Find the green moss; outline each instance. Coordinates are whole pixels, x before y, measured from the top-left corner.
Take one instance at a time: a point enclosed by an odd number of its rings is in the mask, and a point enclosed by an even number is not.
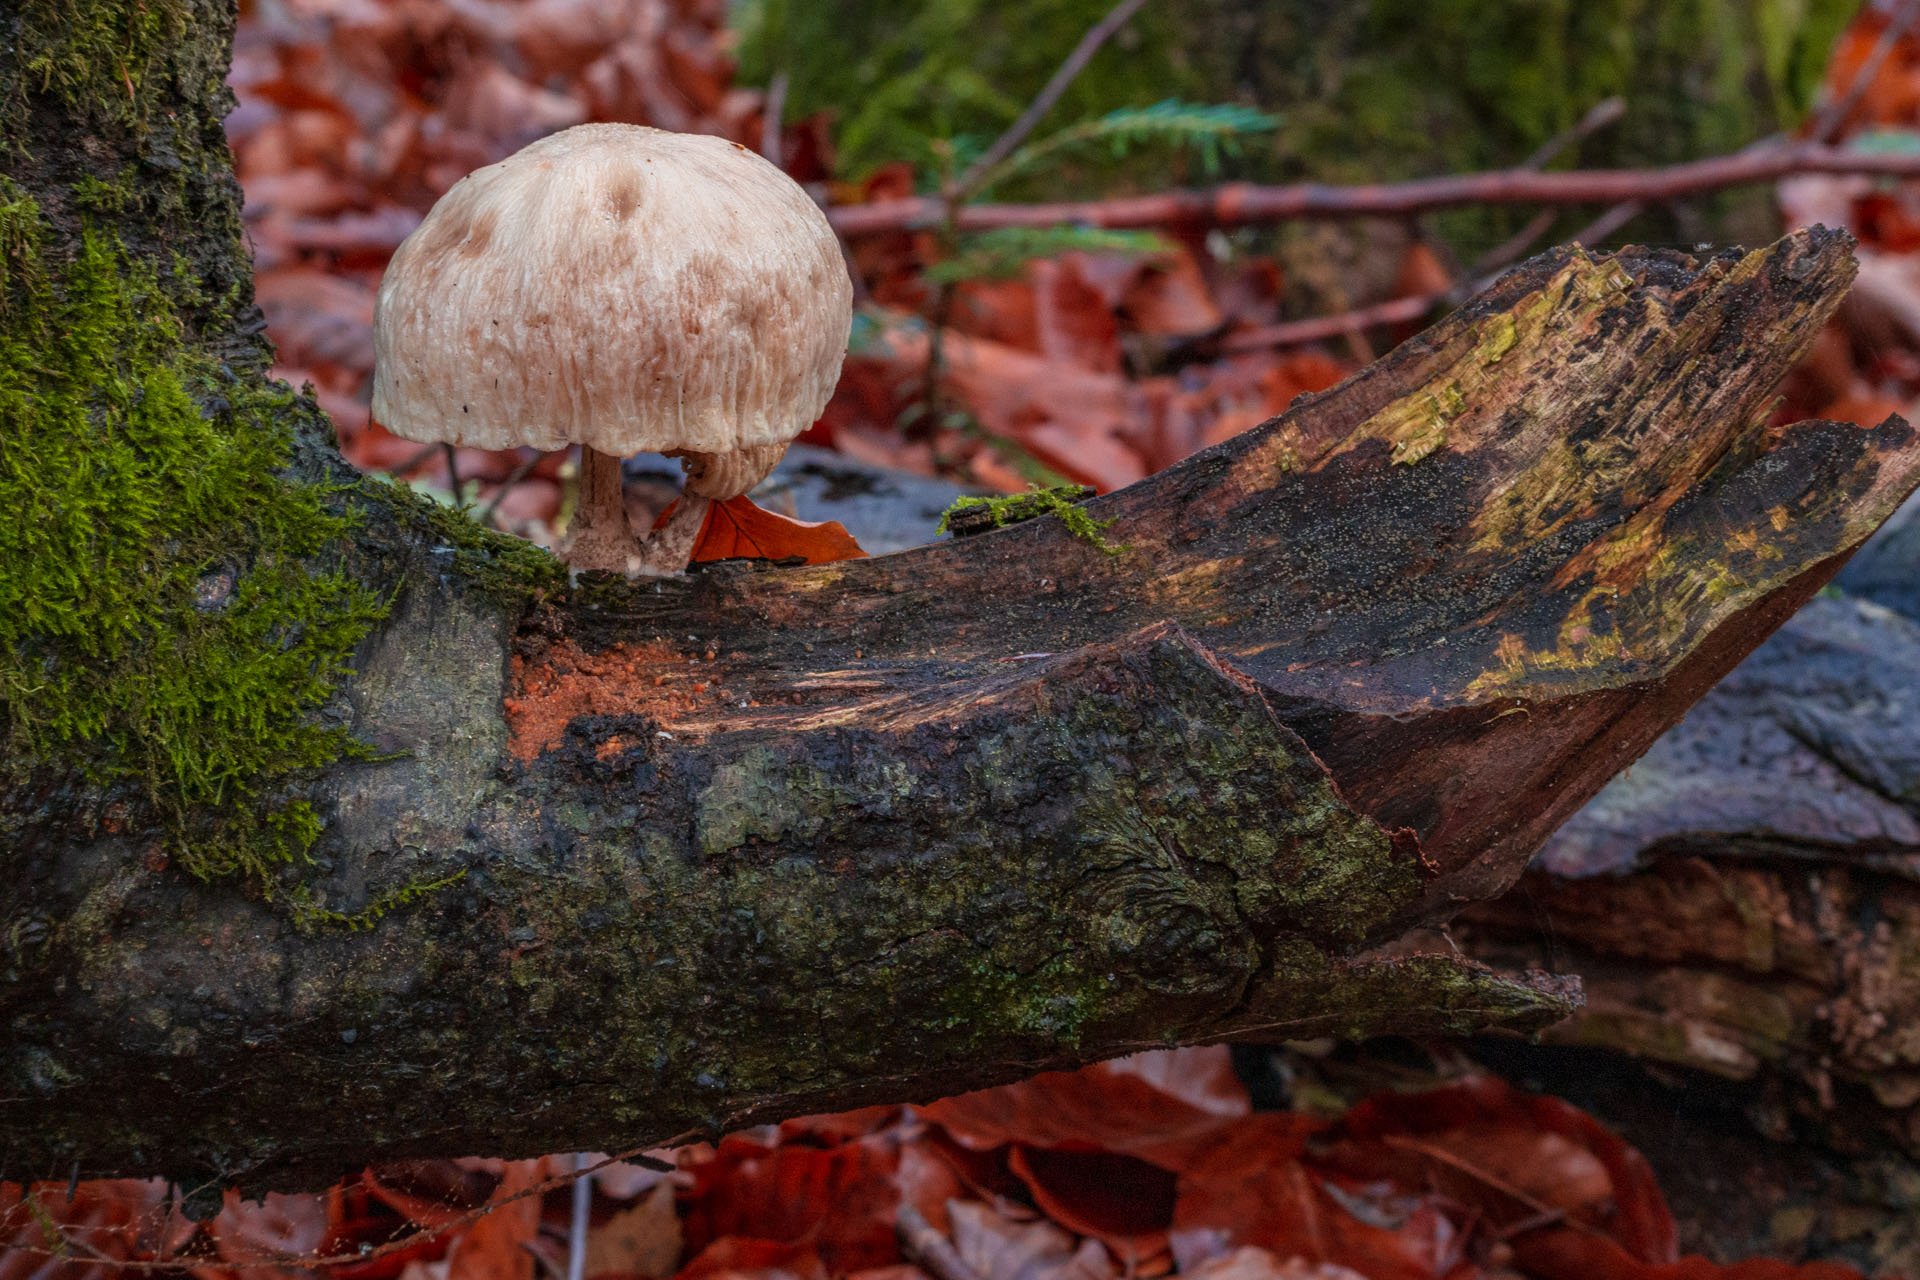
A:
[[[280,480],[292,444],[285,424],[296,398],[284,387],[247,381],[185,343],[172,296],[199,292],[192,278],[168,280],[91,229],[64,261],[52,257],[33,201],[11,184],[0,184],[0,241],[9,263],[5,326],[0,326],[0,504],[11,516],[0,527],[0,723],[14,767],[62,767],[101,787],[131,786],[153,804],[171,857],[199,877],[247,873],[271,893],[270,868],[305,855],[322,825],[307,803],[280,794],[296,774],[361,751],[342,726],[317,722],[356,645],[385,608],[371,591],[339,572],[318,566],[353,523],[337,491]]]
[[[536,543],[483,527],[462,510],[436,502],[388,476],[368,477],[359,482],[360,496],[381,506],[400,526],[429,538],[434,546],[451,552],[448,567],[504,604],[516,605],[545,593],[558,592],[569,586],[566,566]]]
[[[295,919],[304,927],[329,926],[356,932],[370,929],[386,916],[418,900],[427,894],[450,886],[465,878],[468,871],[464,868],[449,874],[412,880],[380,896],[358,911],[346,912],[315,905],[305,893],[297,891],[291,896],[291,909]]]
[[[1127,549],[1126,545],[1109,542],[1101,532],[1113,522],[1095,520],[1070,496],[1092,492],[1081,486],[1064,486],[996,497],[961,496],[942,515],[935,533],[948,533],[955,516],[963,513],[984,512],[987,526],[998,528],[1046,515],[1056,515],[1072,534],[1109,555],[1117,556]]]
[[[17,125],[29,94],[47,94],[97,117],[124,127],[144,124],[149,82],[159,72],[173,47],[190,43],[187,0],[24,0],[16,7],[12,35],[12,84],[0,85],[0,121]]]

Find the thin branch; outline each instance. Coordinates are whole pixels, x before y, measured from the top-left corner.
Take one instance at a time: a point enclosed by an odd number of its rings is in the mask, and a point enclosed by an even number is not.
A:
[[[451,443],[445,443],[440,446],[443,450],[445,463],[449,476],[449,480],[455,506],[461,505],[463,500],[462,481],[458,471],[456,449]]]
[[[1313,183],[1266,186],[1236,183],[1212,188],[1080,202],[968,205],[953,211],[957,230],[1076,225],[1117,229],[1235,226],[1298,220],[1410,215],[1430,210],[1481,204],[1582,205],[1665,201],[1807,173],[1852,174],[1908,179],[1920,178],[1920,155],[1861,153],[1816,143],[1790,143],[1659,168],[1538,172],[1518,168],[1399,182],[1347,186]],[[938,197],[917,197],[833,208],[828,214],[838,232],[850,238],[940,226],[946,214],[946,202]]]
[[[1897,42],[1920,18],[1920,0],[1907,0],[1902,10],[1896,14],[1854,76],[1845,94],[1822,110],[1811,123],[1807,135],[1814,144],[1831,144],[1836,142],[1848,117],[1864,95]],[[1571,237],[1570,242],[1592,245],[1604,242],[1646,210],[1651,202],[1645,199],[1637,198],[1616,203]],[[1740,154],[1756,154],[1770,149],[1774,142],[1770,140],[1745,147]]]
[[[1920,0],[1907,0],[1901,9],[1895,13],[1851,81],[1847,90],[1840,98],[1824,106],[1811,123],[1807,135],[1815,141],[1829,143],[1836,140],[1849,117],[1860,102],[1897,44],[1920,19]]]
[[[1106,16],[1086,33],[1036,97],[1007,130],[961,174],[946,194],[951,201],[961,201],[1026,139],[1086,66],[1100,47],[1144,6],[1146,0],[1121,0]]]
[[[1257,327],[1230,334],[1221,340],[1220,350],[1230,353],[1303,345],[1344,336],[1381,324],[1406,323],[1422,319],[1435,307],[1447,299],[1446,292],[1399,299],[1342,313]]]
[[[1569,237],[1569,242],[1591,246],[1605,241],[1648,208],[1647,201],[1631,200],[1611,206],[1590,224]]]
[[[1541,170],[1553,159],[1567,149],[1578,144],[1594,134],[1618,122],[1625,115],[1626,105],[1623,98],[1616,96],[1604,99],[1593,106],[1575,123],[1546,141],[1517,167],[1528,170]]]
[[[545,456],[545,452],[536,452],[533,456],[522,460],[497,487],[496,491],[478,517],[478,524],[492,525],[499,508],[509,492],[529,475]]]
[[[1547,141],[1520,165],[1521,169],[1541,170],[1560,153],[1619,121],[1625,114],[1625,100],[1617,96],[1602,100],[1587,111],[1576,123]],[[1481,257],[1466,274],[1466,281],[1483,279],[1518,261],[1550,230],[1557,218],[1557,209],[1541,209],[1516,234]],[[1454,291],[1464,297],[1464,280]]]

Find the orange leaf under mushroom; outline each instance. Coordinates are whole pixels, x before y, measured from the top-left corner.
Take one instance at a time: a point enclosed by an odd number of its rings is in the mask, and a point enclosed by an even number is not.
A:
[[[744,495],[713,504],[692,549],[691,562],[699,562],[738,558],[782,560],[799,556],[809,565],[868,556],[839,521],[806,522],[782,516],[760,508]],[[653,527],[661,528],[677,506],[677,500],[663,511]]]

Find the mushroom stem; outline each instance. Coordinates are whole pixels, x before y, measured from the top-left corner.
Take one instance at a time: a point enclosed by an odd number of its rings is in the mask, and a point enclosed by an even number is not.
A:
[[[705,497],[684,490],[667,522],[655,530],[642,547],[636,573],[647,576],[672,576],[683,572],[688,566],[693,548],[713,503]]]
[[[578,502],[561,556],[576,571],[601,570],[628,574],[641,556],[641,546],[631,527],[624,506],[622,459],[581,445]]]

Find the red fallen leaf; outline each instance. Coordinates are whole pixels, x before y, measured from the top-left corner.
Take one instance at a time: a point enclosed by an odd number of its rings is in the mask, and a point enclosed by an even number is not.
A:
[[[1478,1077],[1418,1094],[1382,1094],[1354,1106],[1339,1123],[1340,1141],[1319,1158],[1323,1163],[1359,1178],[1391,1177],[1401,1185],[1424,1186],[1440,1171],[1440,1162],[1406,1145],[1391,1146],[1385,1138],[1420,1136],[1430,1149],[1445,1151],[1453,1133],[1475,1135],[1446,1166],[1446,1173],[1479,1176],[1481,1187],[1500,1187],[1499,1176],[1479,1171],[1472,1161],[1488,1146],[1484,1127],[1505,1127],[1515,1147],[1538,1154],[1540,1134],[1558,1135],[1599,1162],[1609,1179],[1613,1213],[1589,1225],[1602,1228],[1632,1256],[1646,1263],[1666,1263],[1679,1257],[1675,1225],[1650,1166],[1640,1153],[1580,1110],[1556,1098],[1524,1094],[1494,1077]],[[1528,1181],[1537,1199],[1576,1218],[1589,1209],[1590,1181],[1584,1168],[1568,1165],[1557,1185],[1550,1170],[1535,1170]],[[1489,1212],[1499,1212],[1493,1198],[1481,1197],[1478,1203]],[[1508,1207],[1508,1222],[1526,1215]],[[1452,1190],[1463,1190],[1460,1178],[1450,1181]]]
[[[1909,405],[1887,397],[1868,394],[1847,394],[1828,402],[1818,410],[1817,416],[1831,420],[1866,425],[1876,425],[1891,415],[1904,415],[1910,410]]]
[[[1037,1207],[1049,1218],[1077,1234],[1099,1239],[1124,1263],[1134,1263],[1167,1247],[1167,1229],[1172,1224],[1177,1182],[1175,1174],[1136,1158],[1112,1153],[1063,1151],[1014,1145],[1009,1152],[1009,1166],[1029,1190]]]
[[[1393,297],[1397,299],[1441,293],[1452,287],[1454,282],[1452,274],[1442,263],[1432,247],[1424,241],[1414,241],[1408,248],[1399,267],[1393,287]]]
[[[1025,1082],[938,1101],[921,1110],[963,1146],[979,1151],[1007,1144],[1074,1151],[1099,1151],[1130,1156],[1178,1175],[1211,1168],[1221,1176],[1234,1176],[1294,1160],[1303,1152],[1306,1138],[1326,1124],[1298,1114],[1229,1115],[1203,1108],[1158,1087],[1145,1076],[1110,1064],[1099,1064],[1074,1073],[1045,1073]]]
[[[1461,1260],[1463,1241],[1451,1219],[1425,1196],[1402,1194],[1387,1186],[1333,1188],[1296,1161],[1287,1161],[1231,1173],[1203,1167],[1181,1180],[1170,1239],[1182,1272],[1246,1244],[1265,1248],[1278,1256],[1349,1267],[1371,1280],[1436,1280],[1450,1276]]]
[[[961,1257],[982,1280],[1113,1280],[1117,1270],[1097,1241],[1087,1240],[1076,1245],[1072,1236],[1051,1222],[1014,1223],[977,1201],[955,1201],[948,1206],[954,1245]]]
[[[715,1241],[686,1264],[675,1276],[674,1280],[813,1280],[827,1280],[828,1270],[811,1244],[782,1242],[733,1236]]]
[[[845,1112],[789,1118],[778,1126],[779,1139],[783,1144],[815,1140],[821,1145],[833,1145],[872,1134],[900,1123],[908,1113],[900,1104],[882,1104]]]
[[[320,1251],[327,1256],[355,1253],[361,1246],[376,1247],[403,1239],[402,1247],[365,1260],[333,1265],[326,1270],[330,1280],[391,1280],[402,1273],[411,1261],[443,1258],[452,1240],[448,1234],[430,1235],[373,1195],[360,1177],[332,1188],[327,1192],[328,1236]]]
[[[1042,352],[1040,332],[1037,325],[1035,287],[1028,279],[973,280],[960,283],[954,290],[949,325],[955,331],[1038,354]]]
[[[456,1160],[448,1159],[399,1162],[364,1171],[360,1181],[370,1194],[416,1226],[432,1228],[448,1225],[490,1199],[502,1183],[502,1174],[497,1163],[474,1159]]]
[[[244,1201],[236,1190],[227,1190],[221,1212],[206,1225],[220,1259],[232,1267],[197,1266],[191,1269],[198,1280],[230,1280],[235,1276],[263,1277],[267,1280],[292,1280],[312,1273],[297,1269],[299,1257],[319,1255],[327,1242],[331,1224],[325,1195],[268,1193],[261,1201]]]
[[[763,510],[744,495],[713,504],[692,549],[691,562],[699,562],[743,557],[779,560],[800,555],[808,565],[867,556],[839,521],[803,522]],[[677,506],[677,502],[663,510],[654,527],[660,527]]]
[[[1181,1272],[1190,1280],[1368,1280],[1357,1272],[1332,1264],[1315,1264],[1296,1257],[1283,1262],[1268,1250],[1247,1246],[1209,1260],[1190,1271]]]
[[[1247,1089],[1233,1070],[1230,1051],[1223,1045],[1143,1051],[1102,1064],[1109,1073],[1135,1075],[1161,1091],[1202,1109],[1226,1116],[1245,1116],[1253,1109]]]
[[[1121,306],[1137,331],[1156,336],[1192,336],[1220,329],[1225,319],[1191,253],[1183,251],[1154,258],[1134,281]]]
[[[733,1237],[809,1246],[834,1274],[900,1262],[894,1227],[900,1197],[893,1177],[900,1164],[898,1137],[884,1132],[827,1149],[804,1146],[772,1146],[740,1134],[723,1139],[710,1157],[690,1167],[695,1186],[683,1199],[683,1228],[688,1249],[702,1255],[711,1244]]]
[[[1098,289],[1088,281],[1082,267],[1086,255],[1074,254],[1058,262],[1042,258],[1026,264],[1027,279],[1032,282],[1037,349],[1045,358],[1097,372],[1113,374],[1120,372],[1122,364],[1118,320]]]
[[[514,1196],[533,1187],[543,1175],[545,1160],[505,1161],[500,1181],[488,1202],[497,1205],[461,1233],[447,1254],[447,1280],[533,1280],[535,1257],[523,1246],[534,1239],[540,1227],[541,1199],[536,1195]]]
[[[195,1233],[197,1227],[182,1215],[167,1181],[114,1179],[79,1182],[70,1192],[67,1183],[0,1184],[0,1280],[109,1280],[123,1273],[115,1262],[171,1260]],[[49,1226],[57,1229],[58,1239],[49,1238]],[[62,1257],[49,1256],[49,1250],[58,1250]]]
[[[1224,278],[1216,291],[1220,308],[1234,327],[1257,327],[1276,323],[1280,318],[1280,301],[1284,286],[1284,275],[1278,264],[1267,257],[1250,257]]]

